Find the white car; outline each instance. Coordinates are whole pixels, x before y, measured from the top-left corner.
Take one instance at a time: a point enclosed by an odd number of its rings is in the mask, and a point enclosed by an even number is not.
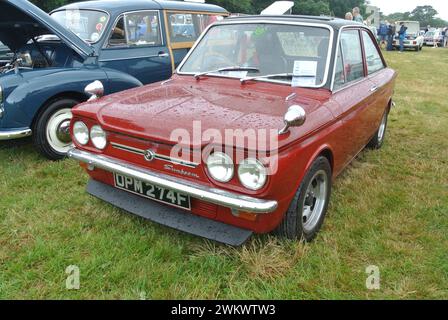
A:
[[[406,38],[404,42],[404,49],[413,49],[419,52],[423,48],[424,42],[424,38],[420,32],[420,23],[417,21],[398,21],[396,24],[396,28],[397,32],[399,31],[402,23],[407,27]],[[396,49],[400,47],[399,36],[397,35],[394,40],[393,45]]]
[[[424,44],[427,46],[434,46],[434,39],[437,39],[437,41],[441,47],[443,44],[443,36],[441,31],[439,30],[432,30],[434,31],[429,31],[425,34],[424,39]]]

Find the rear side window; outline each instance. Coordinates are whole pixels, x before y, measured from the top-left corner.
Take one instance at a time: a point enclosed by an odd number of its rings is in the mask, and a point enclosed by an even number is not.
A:
[[[167,14],[169,30],[170,40],[173,43],[188,43],[195,42],[206,28],[211,24],[224,18],[220,15],[208,14],[202,14],[183,12],[179,12],[173,13],[169,12]]]
[[[362,31],[363,37],[365,52],[366,60],[368,72],[369,75],[385,68],[383,61],[379,52],[372,39],[369,34],[365,31]]]
[[[162,40],[160,30],[159,16],[157,11],[143,11],[141,12],[137,12],[126,14],[120,17],[112,31],[112,32],[108,45],[110,47],[119,47],[158,46],[162,45]]]
[[[341,42],[342,54],[344,63],[344,67],[346,82],[350,82],[355,81],[364,77],[364,70],[362,50],[360,38],[358,30],[348,30],[342,32],[341,37]]]

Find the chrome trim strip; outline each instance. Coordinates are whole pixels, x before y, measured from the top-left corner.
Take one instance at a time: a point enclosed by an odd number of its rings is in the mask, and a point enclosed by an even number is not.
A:
[[[115,148],[121,150],[126,151],[137,154],[142,155],[144,155],[144,150],[139,149],[115,143],[112,142],[111,145]]]
[[[328,29],[330,33],[328,53],[327,54],[327,59],[324,76],[323,80],[321,85],[317,86],[306,86],[306,88],[322,88],[326,86],[328,81],[329,71],[332,58],[331,54],[333,50],[334,38],[334,28],[329,25],[317,23],[297,22],[273,21],[265,19],[259,19],[261,20],[243,21],[236,21],[226,20],[223,22],[218,22],[208,26],[195,43],[191,50],[188,53],[179,65],[175,72],[180,75],[193,75],[196,73],[183,72],[179,72],[185,63],[202,40],[211,28],[217,26],[221,25],[242,24],[268,24],[289,25],[311,27],[316,27],[321,28]],[[280,81],[261,79],[258,81],[265,82],[291,85],[291,82]],[[223,78],[236,78],[232,77],[226,76]]]
[[[97,168],[122,175],[139,180],[143,182],[171,190],[208,202],[235,210],[260,214],[266,214],[271,213],[277,209],[278,205],[277,201],[263,200],[219,189],[207,187],[193,182],[184,180],[178,177],[174,177],[159,173],[152,172],[122,161],[118,160],[102,155],[98,155],[80,150],[75,148],[68,152],[68,157],[89,165],[89,168]]]
[[[0,131],[0,140],[9,140],[22,138],[27,137],[32,135],[32,130],[30,129],[22,129],[24,130],[6,131]]]
[[[104,62],[117,61],[121,61],[137,59],[143,59],[148,58],[146,59],[155,58],[162,58],[165,56],[157,55],[152,55],[148,56],[144,56],[126,57],[121,58],[107,59],[100,59],[99,62]]]
[[[181,165],[192,168],[196,168],[200,165],[199,164],[187,161],[181,159],[177,159],[155,153],[154,154],[154,159],[160,160],[168,162],[175,164]],[[117,143],[113,142],[111,142],[111,144],[114,148],[140,155],[145,155],[146,150],[136,148]]]

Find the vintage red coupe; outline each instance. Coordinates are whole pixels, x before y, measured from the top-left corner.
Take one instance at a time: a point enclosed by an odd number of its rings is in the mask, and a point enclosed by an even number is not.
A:
[[[228,19],[214,24],[207,29],[178,68],[176,73],[170,80],[103,97],[101,83],[95,82],[85,89],[92,95],[91,100],[74,108],[71,132],[76,147],[68,153],[70,157],[79,160],[90,176],[89,193],[129,212],[173,228],[231,245],[241,245],[254,233],[268,233],[274,231],[285,237],[312,241],[321,227],[329,204],[332,181],[364,147],[380,148],[383,144],[397,73],[388,67],[370,30],[362,25],[334,18],[295,16],[248,16]]]

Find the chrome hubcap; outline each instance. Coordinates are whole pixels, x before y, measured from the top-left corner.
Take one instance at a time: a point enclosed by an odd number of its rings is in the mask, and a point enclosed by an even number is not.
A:
[[[73,145],[71,140],[69,131],[70,127],[70,122],[72,118],[71,108],[66,108],[58,111],[54,114],[51,117],[48,121],[46,131],[47,140],[50,145],[52,149],[59,153],[63,154],[68,152],[68,151]]]
[[[59,124],[59,125],[56,130],[57,130],[56,133],[57,138],[62,142],[66,143],[70,143],[71,142],[70,133],[70,120],[66,120]]]
[[[321,170],[314,175],[309,184],[306,193],[302,216],[303,222],[303,228],[305,232],[310,232],[317,226],[320,219],[324,211],[327,199],[328,191],[328,177],[325,171]]]
[[[383,117],[378,133],[378,140],[381,141],[383,140],[386,128],[387,119],[387,115],[386,113]]]

